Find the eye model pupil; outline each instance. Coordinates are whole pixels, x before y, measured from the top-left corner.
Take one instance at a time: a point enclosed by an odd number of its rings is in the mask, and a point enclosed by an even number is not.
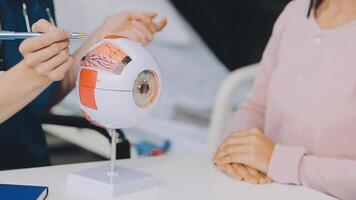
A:
[[[146,80],[140,85],[139,89],[140,93],[145,95],[149,92],[150,88],[150,87]]]

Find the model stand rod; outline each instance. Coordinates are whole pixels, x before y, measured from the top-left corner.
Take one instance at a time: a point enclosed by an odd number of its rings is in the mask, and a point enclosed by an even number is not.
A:
[[[117,171],[115,169],[116,154],[117,154],[116,150],[118,135],[117,131],[114,129],[108,129],[108,131],[111,137],[111,152],[110,167],[110,171],[108,173],[109,176],[112,176],[117,175]]]

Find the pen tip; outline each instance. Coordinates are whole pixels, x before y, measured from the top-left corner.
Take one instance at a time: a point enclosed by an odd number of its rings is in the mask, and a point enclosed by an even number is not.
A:
[[[74,32],[71,34],[76,35],[74,36],[78,39],[84,39],[88,37],[89,36],[85,33],[79,32]]]

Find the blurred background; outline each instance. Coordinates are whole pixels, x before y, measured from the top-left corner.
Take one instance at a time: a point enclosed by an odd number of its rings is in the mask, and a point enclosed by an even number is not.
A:
[[[173,154],[183,154],[206,151],[208,146],[209,126],[212,122],[211,116],[218,91],[222,82],[232,71],[260,61],[265,46],[270,36],[274,22],[289,0],[213,0],[102,0],[98,1],[78,0],[55,0],[55,6],[58,25],[74,31],[91,32],[104,20],[105,16],[125,10],[136,10],[155,11],[161,16],[167,16],[169,21],[167,28],[156,36],[155,40],[147,47],[160,63],[163,78],[162,93],[161,98],[152,115],[146,120],[133,128],[122,130],[122,139],[119,148],[119,158],[135,158]],[[76,97],[73,92],[61,103],[52,109],[51,114],[44,125],[50,150],[51,159],[53,164],[61,164],[102,160],[109,158],[110,148],[109,139],[82,120]],[[233,104],[236,108],[241,102],[251,86],[250,80],[238,88],[233,98]],[[71,45],[71,51],[75,51],[81,44],[77,41]]]

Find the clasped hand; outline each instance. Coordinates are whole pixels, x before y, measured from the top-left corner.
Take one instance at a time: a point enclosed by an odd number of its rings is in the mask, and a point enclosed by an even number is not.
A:
[[[219,147],[214,158],[214,163],[216,167],[230,176],[238,180],[244,180],[250,183],[255,184],[264,184],[272,182],[272,179],[267,176],[268,167],[271,159],[274,147],[274,143],[266,136],[260,131],[256,129],[249,130],[240,132],[234,132],[229,135],[226,139]]]

